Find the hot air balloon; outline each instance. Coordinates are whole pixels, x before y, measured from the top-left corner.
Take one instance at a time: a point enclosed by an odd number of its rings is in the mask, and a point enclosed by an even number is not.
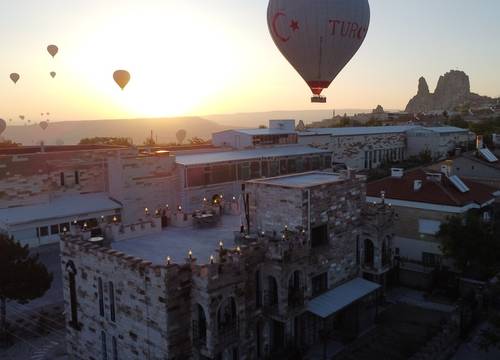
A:
[[[29,124],[30,122],[31,124],[31,120],[27,120]]]
[[[364,41],[369,27],[370,17],[370,8],[368,0],[315,0],[313,4],[308,0],[270,0],[268,8],[268,26],[273,40],[280,51],[306,82],[314,95],[311,99],[312,102],[326,102],[326,98],[321,96],[322,91],[327,88],[356,53]]]
[[[113,73],[113,78],[115,82],[119,85],[122,90],[123,90],[130,80],[130,75],[128,71],[124,70],[118,70]]]
[[[22,120],[26,119],[25,118],[25,116],[23,115],[19,115],[19,118]]]
[[[58,48],[56,45],[49,45],[47,48],[47,50],[52,57],[56,57],[55,56],[58,52],[59,49]]]
[[[48,123],[45,121],[41,121],[39,124],[39,125],[42,130],[46,130],[48,126]]]
[[[182,144],[185,139],[187,134],[186,130],[182,129],[177,131],[176,136],[177,139],[179,144]]]
[[[6,122],[4,121],[6,120],[0,119],[0,134],[2,134],[5,130],[7,126]]]
[[[41,113],[40,116],[43,117],[44,115],[44,113]]]
[[[50,76],[53,78],[55,78],[56,74],[56,72],[52,71],[51,73],[50,71]]]
[[[50,116],[50,113],[48,112],[45,114],[48,116]]]
[[[17,73],[12,73],[10,74],[10,78],[14,83],[15,85],[20,78],[20,75]]]

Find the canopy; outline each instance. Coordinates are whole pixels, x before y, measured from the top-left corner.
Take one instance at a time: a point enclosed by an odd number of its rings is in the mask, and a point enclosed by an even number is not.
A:
[[[322,318],[326,318],[341,310],[355,302],[374,292],[380,288],[380,285],[361,278],[356,278],[321,295],[315,298],[308,303],[307,308],[308,311]]]

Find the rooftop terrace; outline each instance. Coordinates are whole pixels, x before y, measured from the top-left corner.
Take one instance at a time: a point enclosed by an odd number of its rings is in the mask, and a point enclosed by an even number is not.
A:
[[[223,241],[225,248],[232,248],[236,246],[234,242],[234,231],[239,231],[241,223],[241,216],[225,215],[216,227],[211,228],[177,227],[170,227],[157,234],[151,235],[115,242],[111,244],[112,248],[132,256],[138,257],[151,262],[156,265],[164,264],[167,256],[170,257],[173,263],[183,263],[188,256],[189,249],[200,264],[208,263],[211,255],[215,256],[215,252],[219,246],[219,241]]]

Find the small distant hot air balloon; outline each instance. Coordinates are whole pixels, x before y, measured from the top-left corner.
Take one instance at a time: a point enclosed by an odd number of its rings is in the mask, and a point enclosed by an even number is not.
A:
[[[25,116],[23,115],[19,115],[19,118],[22,120],[26,119],[25,118]]]
[[[47,50],[52,57],[56,57],[55,56],[58,52],[59,49],[58,48],[56,45],[49,45],[47,48]]]
[[[13,119],[9,118],[9,122],[12,122],[12,120]]]
[[[50,116],[50,113],[48,112],[45,114],[48,116]]]
[[[2,134],[5,130],[7,126],[6,122],[4,121],[6,120],[0,119],[0,134]]]
[[[182,129],[177,131],[176,136],[177,139],[179,144],[182,144],[185,139],[187,134],[186,130]]]
[[[314,95],[311,99],[312,102],[326,102],[326,98],[321,96],[322,91],[328,87],[356,53],[364,41],[369,28],[370,16],[370,8],[368,0],[306,0],[270,0],[268,7],[268,26],[273,40],[280,51],[306,82]]]
[[[53,78],[55,78],[56,74],[56,72],[52,71],[51,73],[50,71],[50,76]]]
[[[20,75],[17,73],[12,73],[10,74],[10,78],[14,83],[15,85],[20,78]]]
[[[42,130],[46,130],[48,126],[48,123],[45,121],[41,121],[39,124],[39,125]]]
[[[43,117],[44,115],[44,113],[41,113],[40,116]]]
[[[31,120],[27,120],[29,124],[30,122],[31,124]]]
[[[124,70],[118,70],[113,73],[113,77],[114,81],[118,84],[121,89],[124,90],[124,89],[130,80],[130,74],[128,71]]]

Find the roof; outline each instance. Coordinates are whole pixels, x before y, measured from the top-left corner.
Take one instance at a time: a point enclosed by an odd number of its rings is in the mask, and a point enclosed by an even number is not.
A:
[[[190,249],[200,265],[208,263],[211,255],[215,255],[219,245],[219,241],[223,241],[224,248],[232,248],[236,246],[234,242],[234,232],[240,232],[241,218],[239,215],[224,215],[221,219],[217,226],[210,228],[205,227],[201,228],[189,227],[169,227],[158,233],[154,234],[150,234],[140,237],[114,242],[111,245],[113,249],[123,252],[129,255],[141,258],[159,265],[164,263],[167,256],[171,257],[173,263],[184,263]]]
[[[410,125],[405,125],[403,126],[384,126],[362,127],[353,127],[331,128],[313,128],[308,131],[302,132],[298,132],[300,136],[322,135],[341,136],[369,135],[375,134],[396,133],[402,133],[408,131],[409,129],[416,128],[416,126]]]
[[[372,182],[367,184],[367,196],[379,198],[382,191],[385,191],[385,199],[391,199],[432,204],[454,206],[462,207],[472,203],[480,204],[481,205],[493,200],[496,189],[487,185],[463,179],[463,183],[469,188],[469,192],[462,192],[455,187],[452,182],[443,175],[441,182],[432,181],[427,179],[426,171],[421,168],[405,172],[403,178],[389,177]],[[422,180],[422,186],[420,190],[414,191],[414,180]]]
[[[127,149],[127,146],[111,145],[104,145],[97,144],[93,145],[44,145],[44,153],[53,152],[62,152],[81,151],[104,150],[120,150]],[[20,146],[18,147],[6,147],[0,148],[0,155],[21,155],[30,154],[41,153],[41,146]]]
[[[187,166],[234,161],[239,161],[275,157],[298,156],[312,154],[332,153],[330,151],[317,149],[306,146],[275,146],[277,147],[261,148],[247,150],[235,151],[215,152],[198,154],[180,155],[176,156],[176,163]]]
[[[294,130],[289,130],[270,128],[257,128],[255,129],[237,129],[227,130],[220,132],[214,133],[214,135],[225,133],[229,133],[234,132],[238,133],[252,136],[263,135],[284,135],[295,134],[298,132]]]
[[[446,133],[469,132],[469,130],[456,127],[447,126],[441,127],[423,127],[415,125],[401,125],[399,126],[382,126],[360,127],[325,128],[312,128],[307,131],[299,132],[299,136],[331,135],[332,136],[354,136],[367,135],[382,134],[401,133],[405,133],[410,130],[423,130],[432,131],[438,133]]]
[[[271,178],[260,180],[254,180],[255,183],[271,185],[287,187],[297,187],[301,188],[322,185],[337,182],[344,179],[338,174],[315,171],[316,172],[311,172],[299,174],[295,174]]]
[[[380,285],[361,278],[356,278],[325,293],[311,300],[307,305],[307,310],[322,318],[326,318],[332,315],[350,305],[356,301],[372,293],[380,288]]]
[[[0,224],[9,226],[60,218],[77,218],[81,215],[111,211],[122,208],[121,204],[109,198],[106,194],[100,193],[95,194],[71,195],[57,198],[49,202],[41,204],[15,207],[0,209]]]

